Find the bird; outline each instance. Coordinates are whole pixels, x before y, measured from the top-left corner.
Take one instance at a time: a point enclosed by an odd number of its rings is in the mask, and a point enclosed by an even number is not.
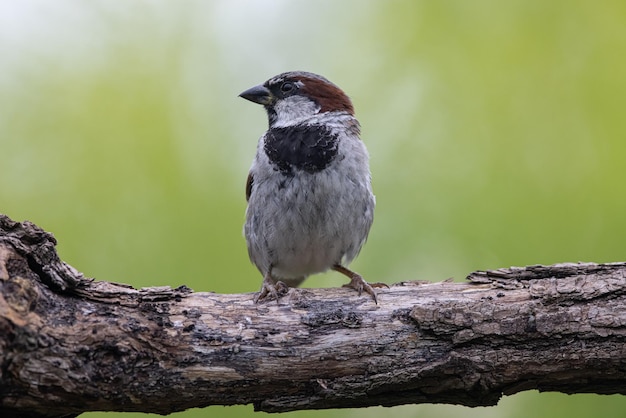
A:
[[[288,71],[275,76],[260,84],[244,91],[238,96],[264,107],[267,113],[269,125],[268,130],[260,137],[246,183],[247,206],[245,215],[244,234],[250,259],[263,276],[263,284],[254,301],[278,299],[286,294],[291,287],[297,287],[310,275],[324,272],[332,269],[348,277],[350,282],[343,286],[355,289],[361,295],[364,290],[378,304],[375,287],[389,287],[383,283],[368,283],[357,273],[348,269],[347,265],[358,255],[368,236],[374,218],[375,198],[372,190],[368,151],[360,138],[360,125],[354,114],[354,108],[350,99],[339,87],[320,75],[303,71]]]

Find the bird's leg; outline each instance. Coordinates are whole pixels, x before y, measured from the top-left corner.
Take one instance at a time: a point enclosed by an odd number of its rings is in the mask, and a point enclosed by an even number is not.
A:
[[[364,290],[371,295],[375,303],[377,304],[377,295],[373,287],[390,287],[383,283],[373,283],[371,284],[365,281],[362,276],[336,263],[332,268],[334,270],[345,275],[350,278],[351,282],[342,286],[352,288],[358,291],[360,296]]]
[[[287,285],[281,281],[275,281],[271,274],[271,267],[268,272],[265,274],[261,289],[254,299],[254,302],[257,303],[267,298],[269,300],[275,299],[278,302],[279,299],[287,293],[289,289]]]

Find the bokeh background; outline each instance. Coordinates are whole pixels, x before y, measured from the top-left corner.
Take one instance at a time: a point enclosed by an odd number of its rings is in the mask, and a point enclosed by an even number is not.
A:
[[[57,236],[61,257],[90,277],[142,286],[185,284],[198,291],[249,292],[258,290],[262,278],[248,261],[241,230],[245,207],[244,184],[257,139],[267,126],[263,109],[237,97],[240,92],[282,71],[300,69],[323,73],[352,96],[369,150],[378,206],[370,239],[353,267],[372,281],[463,279],[469,271],[517,265],[579,261],[625,261],[626,214],[626,2],[621,0],[587,1],[333,1],[246,1],[0,0],[0,211],[17,220],[31,220]],[[527,392],[504,398],[497,407],[473,409],[446,405],[423,405],[353,410],[295,412],[292,417],[522,417],[621,417],[626,407],[625,397]],[[181,418],[207,416],[252,417],[252,406],[217,407],[174,414]],[[338,286],[346,280],[329,273],[308,279],[307,286]],[[89,413],[84,418],[139,417],[143,414]]]

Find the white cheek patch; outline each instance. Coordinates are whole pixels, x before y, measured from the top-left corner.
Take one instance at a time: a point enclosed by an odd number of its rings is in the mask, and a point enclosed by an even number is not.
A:
[[[278,127],[294,125],[319,113],[321,107],[311,100],[302,96],[295,95],[278,101],[274,108],[276,119],[272,126],[274,127]]]

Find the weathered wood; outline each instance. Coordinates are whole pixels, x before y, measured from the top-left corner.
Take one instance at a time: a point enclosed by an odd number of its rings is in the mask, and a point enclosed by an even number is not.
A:
[[[130,286],[87,279],[56,256],[54,238],[31,223],[17,223],[0,215],[0,416],[72,416],[87,411],[140,411],[164,414],[193,407],[254,403],[256,410],[275,412],[302,409],[335,408],[414,403],[450,403],[474,406],[496,404],[502,395],[532,389],[566,392],[626,393],[626,263],[537,266],[471,273],[466,283],[403,282],[379,291],[379,305],[349,289],[295,289],[279,301],[254,305],[253,294],[194,293],[187,287],[134,289]]]

